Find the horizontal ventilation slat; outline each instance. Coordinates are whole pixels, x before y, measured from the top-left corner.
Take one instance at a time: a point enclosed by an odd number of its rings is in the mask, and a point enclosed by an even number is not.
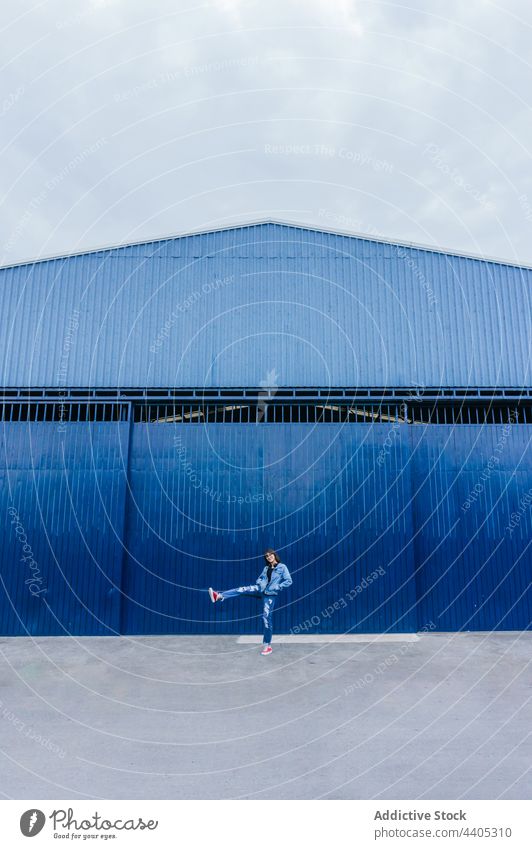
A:
[[[349,403],[320,399],[306,403],[292,401],[273,401],[265,396],[252,401],[248,399],[231,399],[220,403],[192,401],[183,403],[170,403],[137,402],[132,404],[134,421],[148,423],[188,423],[192,424],[211,423],[337,423],[341,422],[374,423],[396,422],[404,424],[532,424],[532,404],[518,403],[511,404],[447,403],[366,403],[359,401]],[[128,421],[129,404],[107,402],[93,403],[56,401],[38,403],[18,401],[0,403],[0,420],[9,422],[46,421],[50,422],[107,421]]]

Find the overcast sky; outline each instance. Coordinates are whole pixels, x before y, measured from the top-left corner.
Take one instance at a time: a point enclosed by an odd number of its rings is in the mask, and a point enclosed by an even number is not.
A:
[[[410,0],[406,3],[350,0],[217,0],[203,4],[194,0],[93,0],[32,3],[2,0],[1,154],[2,186],[0,261],[5,262],[268,217],[498,256],[532,264],[531,102],[532,98],[532,4],[526,0],[511,0],[498,6],[485,0]]]

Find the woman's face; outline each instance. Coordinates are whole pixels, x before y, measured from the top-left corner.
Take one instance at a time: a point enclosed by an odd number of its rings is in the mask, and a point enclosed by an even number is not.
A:
[[[269,553],[265,555],[268,562],[270,565],[274,565],[276,561],[275,560],[275,556],[273,553]]]

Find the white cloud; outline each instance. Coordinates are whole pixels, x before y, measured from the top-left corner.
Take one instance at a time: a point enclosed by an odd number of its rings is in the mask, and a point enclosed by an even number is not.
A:
[[[323,226],[320,210],[329,210],[329,221],[350,220],[393,237],[532,260],[529,217],[520,195],[530,191],[531,75],[527,57],[532,9],[517,0],[504,9],[476,0],[469,4],[411,0],[408,5],[316,0],[302,2],[218,0],[209,6],[161,0],[153,4],[107,0],[80,7],[55,0],[21,18],[17,3],[5,3],[2,51],[5,61],[2,113],[2,184],[4,192],[0,221],[4,244],[37,194],[71,160],[103,137],[106,144],[44,197],[4,260],[173,232],[234,219],[281,214]],[[428,143],[440,146],[449,169],[438,167],[423,154]],[[266,154],[266,144],[301,146],[300,154]],[[485,192],[494,205],[490,215],[477,198]]]

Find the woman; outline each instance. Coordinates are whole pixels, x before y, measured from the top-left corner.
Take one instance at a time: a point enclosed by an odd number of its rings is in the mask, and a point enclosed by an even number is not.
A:
[[[263,616],[264,634],[261,655],[267,655],[272,653],[271,641],[272,637],[272,614],[276,599],[281,590],[292,585],[292,580],[289,571],[285,564],[281,563],[278,555],[273,549],[269,548],[263,553],[266,564],[254,585],[240,587],[221,592],[209,588],[208,592],[213,603],[229,598],[245,595],[257,597],[263,600]]]

